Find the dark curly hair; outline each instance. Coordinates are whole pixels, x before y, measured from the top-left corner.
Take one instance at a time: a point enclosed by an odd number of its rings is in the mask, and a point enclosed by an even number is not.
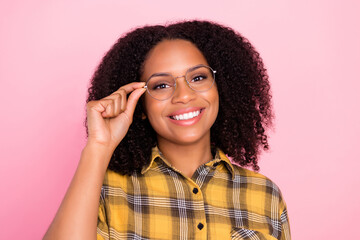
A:
[[[183,39],[192,42],[203,54],[212,68],[216,70],[216,82],[219,94],[219,112],[216,120],[211,129],[211,144],[221,149],[231,157],[235,163],[241,166],[252,167],[255,171],[259,170],[257,159],[260,148],[268,149],[268,143],[265,128],[271,126],[273,116],[272,113],[270,87],[266,70],[258,53],[246,38],[228,27],[206,21],[186,21],[168,25],[147,26],[133,30],[122,37],[115,43],[102,60],[92,78],[87,102],[101,99],[109,95],[125,84],[140,80],[143,64],[150,50],[161,41],[167,39]],[[157,144],[156,135],[148,120],[142,120],[142,104],[137,104],[134,114],[132,123],[126,136],[117,147],[113,154],[109,164],[109,169],[124,174],[131,174],[135,171],[141,171],[142,167],[150,162],[151,150]]]

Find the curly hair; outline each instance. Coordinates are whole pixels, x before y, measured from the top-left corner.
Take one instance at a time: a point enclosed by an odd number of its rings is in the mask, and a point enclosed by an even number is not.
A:
[[[131,82],[140,81],[143,65],[150,50],[162,40],[181,39],[192,42],[203,54],[212,68],[216,70],[216,82],[219,94],[219,110],[217,118],[210,131],[211,135],[211,145],[220,148],[231,157],[233,162],[244,167],[252,167],[254,171],[259,171],[258,158],[260,148],[268,149],[268,143],[265,129],[271,126],[273,117],[272,111],[270,86],[266,69],[259,54],[246,38],[229,27],[207,21],[186,21],[163,26],[159,25],[142,27],[134,30],[121,37],[112,47],[103,58],[92,78],[88,93],[87,102],[101,99],[109,95],[122,86]],[[151,126],[148,120],[142,120],[142,104],[137,104],[134,114],[132,123],[127,134],[115,150],[110,161],[108,168],[121,174],[130,174],[141,171],[142,167],[150,163],[151,150],[157,143],[156,133]],[[86,131],[87,126],[85,118]]]

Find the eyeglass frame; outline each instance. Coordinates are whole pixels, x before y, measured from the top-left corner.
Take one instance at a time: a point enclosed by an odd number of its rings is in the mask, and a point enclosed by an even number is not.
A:
[[[173,77],[174,77],[174,89],[172,94],[168,97],[164,99],[161,99],[161,100],[151,95],[150,91],[147,86],[148,83],[150,79],[158,74],[158,73],[153,74],[148,78],[144,87],[151,97],[159,101],[163,101],[168,99],[172,97],[174,94],[176,90],[177,85],[176,81],[179,77],[180,78],[184,77],[187,84],[190,88],[191,89],[196,92],[205,92],[211,89],[213,86],[215,82],[215,76],[216,70],[213,69],[209,66],[202,64],[198,64],[198,65],[191,67],[188,69],[186,71],[184,75],[175,77],[170,73],[166,72],[162,73],[159,74],[168,74]],[[213,81],[211,85],[208,89],[200,91],[198,90],[193,89],[187,79],[186,76],[187,75],[189,71],[199,68],[201,67],[205,67],[208,68],[212,71],[213,75]]]

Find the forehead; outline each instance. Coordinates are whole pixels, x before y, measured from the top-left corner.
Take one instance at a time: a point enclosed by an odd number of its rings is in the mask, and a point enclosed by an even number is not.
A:
[[[144,63],[144,66],[142,80],[144,80],[151,76],[152,74],[162,72],[168,72],[180,75],[184,74],[187,69],[196,65],[203,64],[208,65],[207,61],[199,49],[192,43],[188,41],[184,40],[177,39],[175,40],[164,40],[156,45],[149,53],[147,58]]]

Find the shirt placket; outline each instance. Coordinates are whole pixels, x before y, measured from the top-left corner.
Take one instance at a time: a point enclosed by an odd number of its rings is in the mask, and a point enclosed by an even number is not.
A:
[[[184,224],[180,224],[179,232],[184,233],[184,232],[188,233],[191,239],[208,239],[208,226],[205,208],[205,198],[203,190],[202,192],[202,187],[207,184],[208,178],[213,172],[218,163],[213,166],[213,162],[217,162],[220,160],[214,160],[203,165],[198,168],[194,174],[192,178],[190,178],[184,175],[178,170],[165,161],[163,160],[165,164],[168,168],[169,172],[172,177],[174,182],[178,181],[182,179],[188,187],[191,196],[191,200],[192,210],[192,217],[186,219],[188,229],[183,229]],[[180,238],[181,240],[183,235],[185,234],[180,234]]]
[[[194,175],[192,179],[188,178],[189,186],[192,193],[192,197],[193,201],[196,205],[194,213],[194,227],[193,225],[195,235],[195,239],[207,239],[208,226],[205,209],[205,197],[202,188],[206,182],[205,182],[211,170],[211,168],[205,165],[203,165],[197,169],[197,171]]]

